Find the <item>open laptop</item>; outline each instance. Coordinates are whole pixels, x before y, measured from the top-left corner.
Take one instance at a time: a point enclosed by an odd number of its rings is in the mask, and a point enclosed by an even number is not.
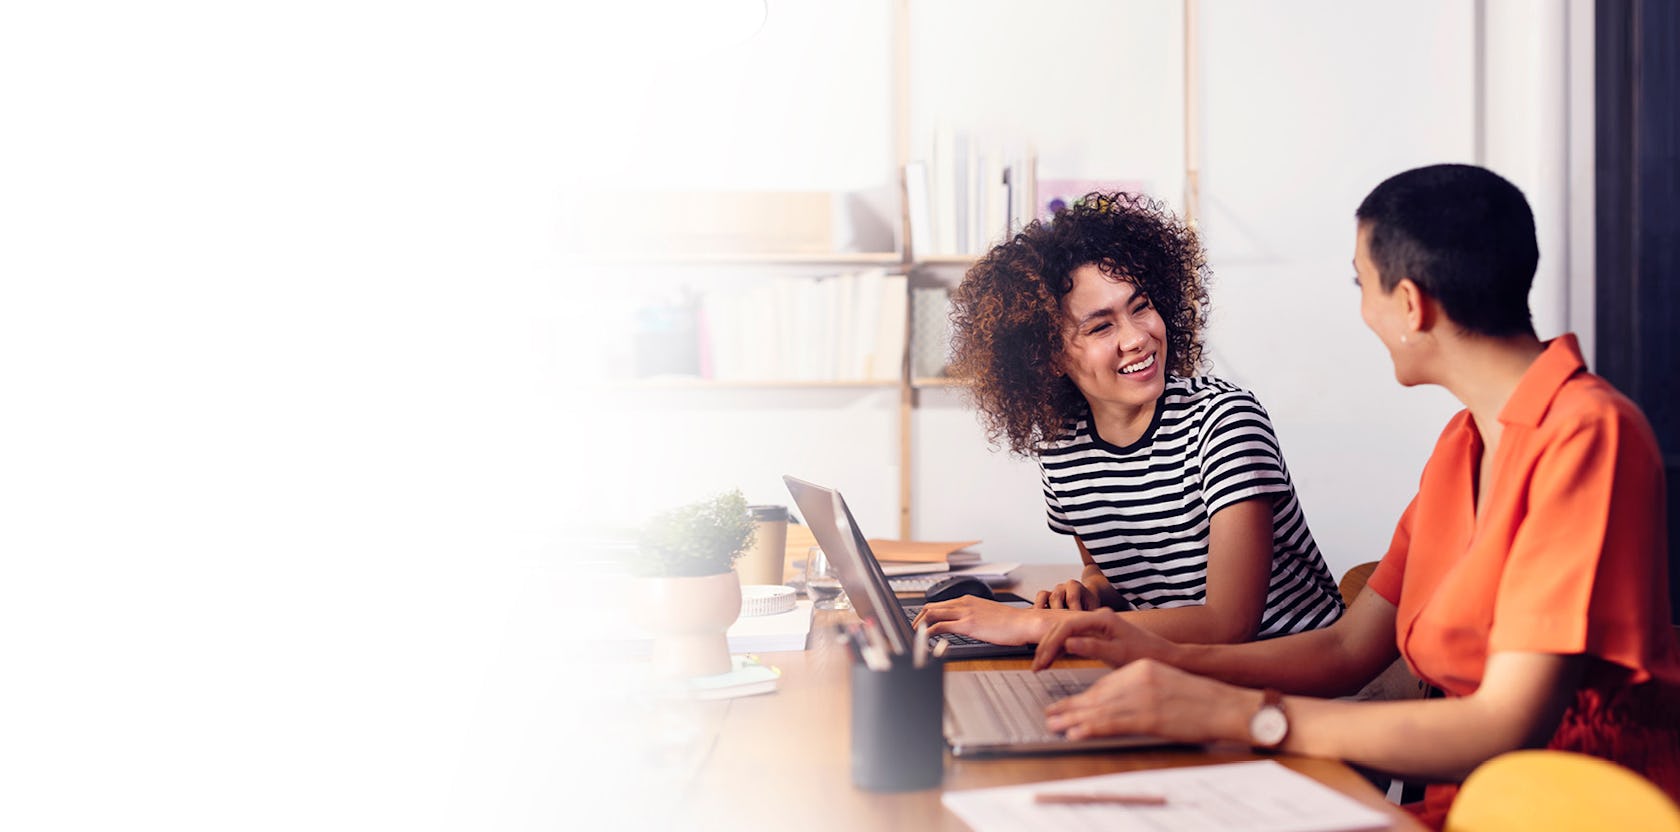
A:
[[[1052,701],[1082,691],[1108,672],[1104,667],[1045,670],[1038,673],[1028,670],[981,670],[945,674],[944,732],[954,757],[1052,753],[1165,745],[1168,741],[1146,736],[1120,736],[1071,741],[1044,728],[1043,709]],[[840,573],[840,580],[861,620],[877,625],[896,654],[908,654],[914,634],[909,625],[920,605],[900,602],[839,492],[789,476],[782,477],[815,539]],[[999,645],[958,636],[939,636],[948,640],[945,659],[1030,655],[1035,647]]]
[[[898,600],[881,566],[838,491],[784,475],[784,480],[813,536],[839,572],[840,581],[860,619],[877,624],[895,653],[908,655],[914,633],[909,625],[923,604]],[[1001,645],[955,635],[935,637],[948,642],[945,657],[949,659],[1031,655],[1035,650],[1032,645]],[[1015,606],[1031,606],[1030,601],[1016,600],[1008,603]]]

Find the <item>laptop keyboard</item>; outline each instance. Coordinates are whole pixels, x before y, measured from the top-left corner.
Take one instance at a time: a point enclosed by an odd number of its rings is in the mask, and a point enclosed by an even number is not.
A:
[[[1089,682],[1062,671],[1047,670],[1036,673],[1029,671],[992,671],[973,674],[979,689],[992,706],[989,710],[1004,734],[1014,741],[1023,742],[1056,740],[1060,736],[1044,728],[1044,709],[1052,702],[1080,692],[1089,687]]]
[[[952,646],[963,645],[987,645],[992,643],[964,635],[953,633],[934,635],[929,641],[948,641]],[[913,622],[921,607],[902,607],[907,621]]]

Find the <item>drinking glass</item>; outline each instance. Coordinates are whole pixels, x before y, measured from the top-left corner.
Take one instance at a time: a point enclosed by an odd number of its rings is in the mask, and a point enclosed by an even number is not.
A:
[[[807,592],[813,600],[815,609],[831,610],[848,610],[852,607],[839,578],[838,571],[823,553],[821,547],[813,546],[808,550],[805,575]]]

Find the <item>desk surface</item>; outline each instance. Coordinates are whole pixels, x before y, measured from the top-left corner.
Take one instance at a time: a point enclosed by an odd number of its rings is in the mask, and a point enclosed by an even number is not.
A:
[[[882,795],[853,787],[850,780],[849,659],[832,626],[853,617],[851,613],[818,612],[809,650],[760,655],[783,672],[777,693],[732,700],[685,704],[687,724],[705,734],[675,788],[672,818],[676,827],[704,829],[795,829],[805,832],[833,829],[965,830],[968,826],[941,806],[941,789]],[[947,758],[943,789],[960,790],[1152,768],[1233,762],[1260,758],[1243,746],[1127,751],[983,760]],[[1392,816],[1395,829],[1423,829],[1349,767],[1335,761],[1280,755],[1278,761]],[[1023,568],[1017,585],[1029,593],[1066,576],[1068,569],[1057,566]],[[1026,667],[1026,659],[954,661],[948,671]]]

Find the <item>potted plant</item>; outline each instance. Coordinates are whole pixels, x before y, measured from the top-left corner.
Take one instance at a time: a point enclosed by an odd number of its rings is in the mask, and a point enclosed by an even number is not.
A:
[[[657,514],[644,525],[638,537],[638,555],[632,568],[640,577],[640,597],[646,606],[645,622],[654,636],[652,661],[656,673],[670,678],[723,674],[731,669],[726,632],[739,615],[741,604],[740,582],[732,568],[735,560],[753,542],[754,526],[741,491],[735,490]]]

